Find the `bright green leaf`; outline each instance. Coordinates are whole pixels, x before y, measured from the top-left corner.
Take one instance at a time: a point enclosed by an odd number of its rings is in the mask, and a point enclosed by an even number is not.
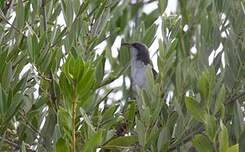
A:
[[[186,97],[185,103],[186,105],[187,110],[188,110],[195,119],[199,121],[203,121],[204,120],[205,112],[203,109],[203,108],[200,103],[199,103],[191,97]]]
[[[137,142],[138,141],[137,136],[124,136],[120,137],[116,137],[111,139],[102,146],[102,148],[109,149],[119,149],[128,148],[134,146]]]
[[[193,144],[197,150],[199,152],[211,152],[215,151],[213,149],[213,147],[211,143],[206,136],[205,136],[201,134],[197,134],[199,135],[195,135],[195,136],[192,142],[193,142]]]
[[[225,151],[227,152],[239,152],[239,145],[237,144],[235,145],[234,145],[230,147]]]
[[[101,143],[103,138],[102,137],[103,133],[102,135],[102,131],[96,131],[98,132],[94,133],[94,135],[87,140],[84,146],[82,151],[85,152],[89,152],[96,151],[96,148],[99,148],[99,146]]]
[[[63,138],[59,138],[57,142],[56,143],[56,152],[69,152],[69,148],[67,143]]]
[[[220,123],[221,130],[219,134],[219,151],[221,152],[225,151],[223,152],[227,151],[227,150],[229,146],[229,138],[228,131],[226,127],[221,120]]]

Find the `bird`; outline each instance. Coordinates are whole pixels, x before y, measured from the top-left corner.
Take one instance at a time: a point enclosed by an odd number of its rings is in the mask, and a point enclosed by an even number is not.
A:
[[[153,67],[152,62],[150,58],[148,49],[146,45],[140,42],[135,42],[131,43],[123,43],[120,45],[128,47],[130,49],[131,59],[131,73],[132,87],[133,91],[137,91],[137,87],[141,89],[142,89],[146,86],[147,78],[146,72],[147,68],[147,66],[150,66],[152,68],[152,72],[155,79],[157,75],[157,74],[156,70]]]
[[[147,82],[148,80],[147,73],[147,69],[150,65],[151,70],[155,79],[157,77],[157,73],[155,69],[153,67],[152,62],[150,58],[149,53],[147,46],[143,43],[139,42],[134,42],[132,43],[122,43],[121,46],[125,46],[129,48],[130,50],[131,58],[130,62],[131,72],[130,76],[131,78],[131,85],[133,93],[133,97],[137,103],[139,109],[142,109],[143,102],[142,101],[138,91],[139,91],[138,88],[141,89],[146,89]],[[128,128],[127,122],[125,122],[119,124],[116,129],[116,135],[119,136],[124,136],[128,130],[127,126]],[[140,113],[144,110],[140,110],[136,113]]]

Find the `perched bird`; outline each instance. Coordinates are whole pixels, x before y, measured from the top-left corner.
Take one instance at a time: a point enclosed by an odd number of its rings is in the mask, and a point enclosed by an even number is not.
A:
[[[152,71],[155,78],[157,74],[152,65],[152,63],[149,56],[149,52],[148,49],[145,44],[139,42],[135,42],[133,43],[122,43],[122,46],[126,46],[130,48],[131,56],[131,71],[132,87],[135,92],[136,90],[136,86],[137,86],[142,89],[146,84],[147,79],[146,70],[146,69],[149,64],[152,68]]]
[[[146,72],[148,67],[146,66],[150,66],[152,69],[152,71],[154,78],[156,77],[157,73],[153,68],[152,62],[151,62],[147,46],[144,44],[139,42],[136,42],[132,43],[122,43],[122,46],[125,46],[129,48],[130,49],[131,59],[131,74],[132,90],[137,93],[133,94],[136,99],[138,106],[138,107],[142,109],[142,102],[139,101],[141,100],[140,97],[138,95],[137,87],[141,89],[145,88],[147,84],[147,72]],[[126,122],[119,124],[116,129],[116,134],[119,136],[124,136],[128,129],[127,126],[128,128],[127,122]],[[144,110],[139,110],[139,113],[143,111]],[[138,145],[134,146],[137,148]]]

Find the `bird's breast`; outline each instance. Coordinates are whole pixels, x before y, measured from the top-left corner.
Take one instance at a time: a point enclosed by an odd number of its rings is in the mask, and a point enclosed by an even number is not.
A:
[[[131,74],[133,89],[135,89],[136,84],[139,88],[143,88],[145,84],[146,80],[146,67],[143,62],[139,61],[132,61],[131,64]]]

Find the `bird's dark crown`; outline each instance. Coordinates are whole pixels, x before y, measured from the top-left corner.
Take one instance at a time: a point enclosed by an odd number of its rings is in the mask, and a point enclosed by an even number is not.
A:
[[[151,61],[150,60],[148,49],[146,46],[146,45],[143,44],[138,42],[133,42],[135,43],[132,43],[129,45],[137,50],[137,60],[138,60],[142,61],[145,65],[150,64]]]

